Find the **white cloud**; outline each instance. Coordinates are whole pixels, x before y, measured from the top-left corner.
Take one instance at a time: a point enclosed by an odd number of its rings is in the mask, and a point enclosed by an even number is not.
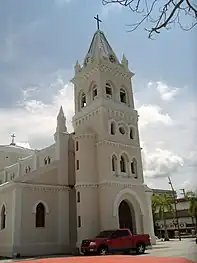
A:
[[[21,147],[28,148],[26,149],[31,149],[31,147],[29,143],[27,142],[15,142],[16,144],[17,145]]]
[[[53,133],[55,132],[56,124],[56,117],[58,113],[60,105],[62,105],[66,115],[67,119],[68,130],[71,131],[72,129],[71,119],[74,113],[73,94],[73,88],[72,84],[65,84],[62,79],[58,78],[56,82],[52,83],[53,86],[57,86],[60,88],[58,94],[54,96],[51,104],[46,104],[41,101],[29,99],[30,90],[24,91],[23,93],[24,95],[23,100],[18,103],[18,107],[8,110],[0,109],[0,121],[4,124],[4,128],[1,132],[0,144],[5,144],[5,142],[9,143],[9,138],[10,134],[14,132],[16,136],[16,140],[18,141],[20,145],[25,145],[31,147],[35,145],[31,145],[33,140],[39,139],[39,137],[44,138],[43,142],[39,147],[44,147],[47,143],[52,143],[53,139]],[[7,121],[9,118],[9,122]]]
[[[144,175],[151,178],[166,177],[170,176],[175,173],[179,171],[179,169],[183,167],[184,163],[184,161],[182,157],[168,150],[159,148],[156,148],[154,152],[150,152],[144,149],[143,154]]]
[[[147,86],[150,89],[156,89],[160,96],[160,99],[164,101],[171,101],[175,99],[175,98],[179,93],[180,92],[180,88],[174,87],[172,87],[163,82],[159,81],[155,82],[155,83],[151,81],[150,81]]]
[[[180,89],[178,88],[168,87],[167,84],[161,82],[157,82],[157,89],[160,94],[162,100],[169,101],[173,100],[174,98],[178,93]]]
[[[138,112],[140,117],[139,122],[141,127],[142,127],[149,124],[161,122],[160,123],[167,125],[171,125],[173,122],[171,118],[167,113],[163,113],[161,108],[159,106],[155,105],[150,105],[151,104],[147,105],[143,105],[138,108]]]

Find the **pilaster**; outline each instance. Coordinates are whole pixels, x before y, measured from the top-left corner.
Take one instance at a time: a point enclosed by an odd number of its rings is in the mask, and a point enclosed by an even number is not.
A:
[[[39,167],[39,151],[37,150],[35,150],[34,159],[34,168],[36,171]]]
[[[69,191],[68,189],[64,191],[60,191],[58,194],[58,209],[59,213],[58,232],[58,242],[60,247],[62,247],[61,251],[62,249],[63,251],[63,247],[69,247],[70,243],[70,234],[69,215]]]
[[[21,232],[22,216],[22,188],[20,187],[16,187],[13,192],[13,198],[12,205],[13,203],[12,210],[12,237],[13,253],[20,253],[19,251],[15,251],[20,245]]]
[[[146,220],[148,225],[149,233],[149,234],[151,238],[151,243],[152,245],[156,244],[156,237],[154,231],[153,215],[152,214],[152,193],[153,195],[152,191],[146,191],[146,195],[147,205],[148,205],[147,207],[148,215],[147,215],[149,220],[148,221],[146,217]]]

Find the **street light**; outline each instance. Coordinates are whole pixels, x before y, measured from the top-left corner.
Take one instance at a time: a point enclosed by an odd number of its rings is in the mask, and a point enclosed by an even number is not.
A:
[[[177,204],[176,200],[175,191],[172,183],[170,177],[168,177],[169,183],[171,187],[172,191],[174,204],[175,210],[175,214],[176,218],[177,226],[179,237],[179,241],[181,241],[181,237],[180,232],[179,223],[177,209],[176,203]]]

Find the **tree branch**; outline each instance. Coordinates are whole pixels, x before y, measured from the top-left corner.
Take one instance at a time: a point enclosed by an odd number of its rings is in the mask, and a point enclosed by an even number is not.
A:
[[[145,30],[149,32],[149,38],[151,38],[154,33],[159,34],[162,29],[169,29],[169,25],[173,23],[177,23],[182,30],[189,31],[197,25],[197,5],[190,0],[166,0],[166,3],[160,3],[164,1],[156,0],[102,0],[103,5],[112,4],[119,4],[130,9],[134,13],[141,14],[142,16],[138,22],[128,25],[130,28],[127,32],[131,32],[135,30],[140,26],[146,21],[147,24],[154,24],[148,29],[146,26]],[[191,24],[186,27],[181,23],[181,19],[182,14],[191,18]]]

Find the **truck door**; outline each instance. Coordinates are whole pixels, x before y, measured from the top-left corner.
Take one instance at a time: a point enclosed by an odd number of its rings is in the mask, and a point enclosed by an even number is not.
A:
[[[126,230],[118,230],[112,235],[110,245],[111,245],[111,249],[115,251],[120,251],[131,248],[131,236],[128,230],[124,229]]]

